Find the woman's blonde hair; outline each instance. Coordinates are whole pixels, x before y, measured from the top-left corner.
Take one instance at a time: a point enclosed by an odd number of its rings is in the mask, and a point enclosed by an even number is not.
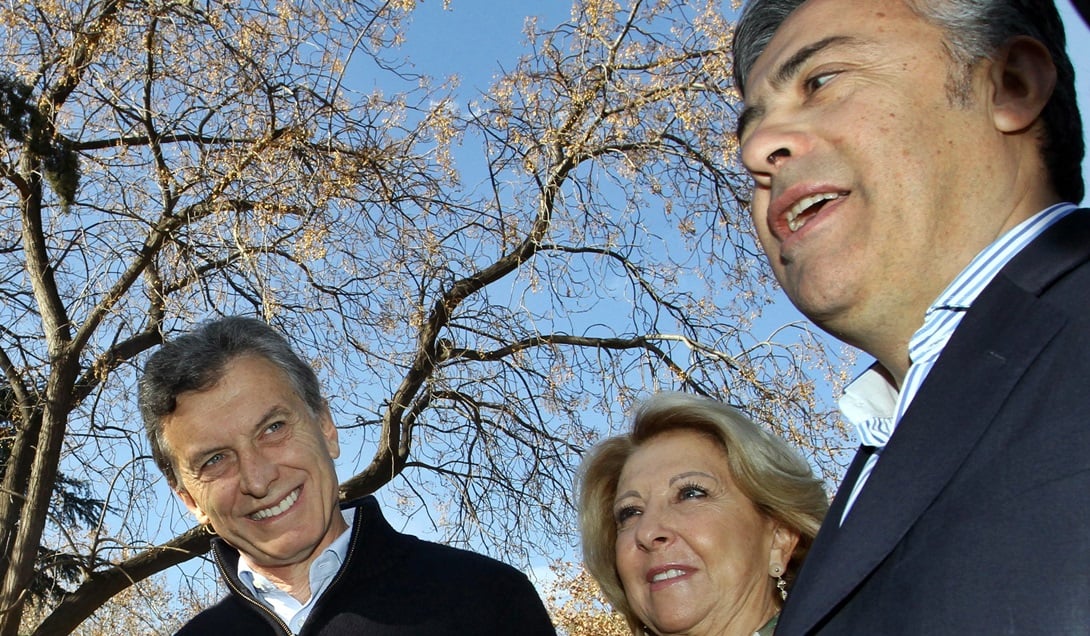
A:
[[[596,445],[585,457],[579,473],[579,519],[585,566],[599,584],[607,600],[626,618],[635,635],[642,632],[641,622],[629,604],[616,569],[616,524],[614,516],[614,503],[619,476],[627,460],[637,448],[659,434],[676,430],[691,430],[705,434],[721,443],[726,453],[729,472],[738,489],[749,498],[762,513],[798,533],[799,540],[783,577],[790,585],[816,534],[828,507],[828,500],[821,481],[815,477],[809,465],[780,438],[763,430],[739,411],[721,402],[689,394],[665,393],[654,396],[642,404],[634,418],[631,432],[607,439]]]

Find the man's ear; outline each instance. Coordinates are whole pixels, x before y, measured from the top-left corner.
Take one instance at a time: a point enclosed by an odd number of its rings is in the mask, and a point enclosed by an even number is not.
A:
[[[196,518],[198,524],[203,525],[210,524],[210,519],[200,507],[192,496],[182,487],[178,486],[174,491],[176,495],[180,498],[187,508]]]
[[[799,539],[799,533],[776,521],[773,531],[772,540],[769,557],[769,564],[770,574],[778,566],[781,573],[786,570]]]
[[[319,426],[328,448],[330,455],[333,459],[337,459],[340,453],[338,431],[333,421],[328,403],[327,401],[319,414]]]
[[[1025,36],[1016,36],[1007,41],[995,54],[989,75],[993,88],[993,119],[998,130],[1005,133],[1016,133],[1027,129],[1037,120],[1053,93],[1056,83],[1056,69],[1047,48],[1038,40]]]

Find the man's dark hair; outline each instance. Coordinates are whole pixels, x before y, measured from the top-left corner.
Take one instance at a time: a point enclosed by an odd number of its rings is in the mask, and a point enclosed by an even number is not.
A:
[[[173,489],[179,485],[163,435],[163,420],[176,409],[178,394],[209,389],[221,379],[229,362],[243,355],[259,356],[280,368],[297,394],[315,415],[326,406],[313,368],[297,355],[283,336],[261,320],[244,317],[227,317],[202,324],[192,331],[165,343],[148,359],[138,385],[138,403],[154,459]]]
[[[1042,43],[1049,52],[1057,71],[1056,87],[1041,115],[1043,134],[1040,151],[1053,187],[1061,198],[1078,203],[1085,193],[1081,167],[1085,151],[1082,124],[1076,99],[1074,68],[1066,50],[1066,39],[1062,22],[1054,2],[1037,0],[905,0],[907,6],[924,19],[944,30],[950,54],[957,68],[950,79],[950,96],[953,103],[965,103],[968,89],[967,80],[975,63],[992,55],[1008,40],[1017,36],[1028,36]],[[734,80],[739,93],[744,95],[747,77],[754,63],[764,50],[783,21],[806,0],[751,0],[745,7],[736,28],[733,44]]]

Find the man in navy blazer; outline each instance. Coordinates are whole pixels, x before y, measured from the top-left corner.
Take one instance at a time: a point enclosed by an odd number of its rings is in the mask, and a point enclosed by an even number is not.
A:
[[[738,123],[742,160],[754,179],[751,215],[772,269],[793,303],[822,329],[874,356],[875,364],[847,388],[840,407],[862,442],[783,611],[776,634],[1090,634],[1090,351],[1090,212],[1072,205],[1083,198],[1083,136],[1062,24],[1052,2],[1013,0],[752,0],[743,11],[734,39],[735,81],[746,102]]]

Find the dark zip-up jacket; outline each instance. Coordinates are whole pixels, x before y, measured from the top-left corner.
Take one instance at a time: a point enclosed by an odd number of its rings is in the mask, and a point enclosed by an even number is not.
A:
[[[555,630],[536,591],[525,575],[508,565],[482,555],[426,541],[395,531],[385,520],[374,497],[366,497],[344,507],[356,509],[348,555],[331,583],[317,600],[299,635],[449,636],[491,636],[511,634],[530,636],[555,636]],[[201,612],[177,633],[183,636],[227,635],[231,636],[290,635],[288,626],[249,592],[237,576],[238,552],[219,538],[212,540],[216,563],[231,593],[215,605]]]

